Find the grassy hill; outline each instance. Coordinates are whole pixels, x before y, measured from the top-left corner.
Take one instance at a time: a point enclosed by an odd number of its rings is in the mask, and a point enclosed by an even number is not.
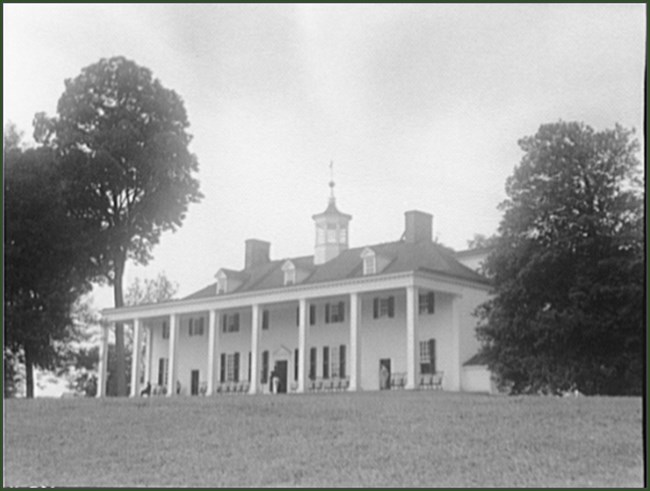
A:
[[[512,397],[429,392],[377,392],[371,393],[288,396],[218,396],[207,398],[5,400],[5,486],[322,486],[423,486],[430,487],[461,486],[552,486],[556,487],[613,486],[643,486],[642,402],[640,398],[594,398]]]

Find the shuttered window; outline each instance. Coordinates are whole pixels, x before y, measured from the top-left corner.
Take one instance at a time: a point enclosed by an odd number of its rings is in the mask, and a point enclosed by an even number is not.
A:
[[[394,308],[395,310],[394,299],[393,295],[388,297],[382,297],[384,298],[376,297],[373,300],[373,318],[377,319],[378,318],[385,317],[394,318]]]

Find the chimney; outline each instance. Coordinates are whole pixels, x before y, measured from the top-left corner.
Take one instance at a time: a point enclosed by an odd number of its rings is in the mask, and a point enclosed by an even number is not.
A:
[[[266,263],[270,261],[270,243],[268,242],[256,239],[247,239],[245,242],[245,269],[249,269]]]
[[[433,235],[433,226],[432,228],[433,219],[433,215],[420,211],[415,210],[405,212],[405,241],[408,243],[415,243],[423,241],[431,242]]]

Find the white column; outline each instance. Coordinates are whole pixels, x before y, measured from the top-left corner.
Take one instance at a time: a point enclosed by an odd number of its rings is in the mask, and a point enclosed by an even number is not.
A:
[[[416,378],[418,373],[417,366],[417,335],[416,331],[417,309],[417,289],[413,286],[408,286],[406,289],[406,347],[407,372],[406,389],[412,389],[416,388]]]
[[[260,311],[259,304],[254,304],[252,307],[251,336],[251,372],[249,394],[256,394],[258,390],[258,383],[259,377],[258,368],[260,336],[261,332],[260,327]]]
[[[447,374],[447,373],[444,374],[443,383],[444,385],[444,378],[448,377],[447,390],[460,391],[461,389],[461,369],[460,346],[460,313],[459,309],[462,298],[460,295],[453,295],[452,300],[452,318],[451,322],[452,336],[452,350],[451,348],[452,368],[451,373]]]
[[[360,376],[360,362],[361,356],[360,333],[361,305],[361,299],[358,293],[352,293],[350,296],[350,351],[349,376],[350,378],[349,391],[356,391],[361,389]]]
[[[107,372],[108,350],[108,343],[109,327],[105,322],[101,322],[101,333],[99,351],[98,373],[97,380],[97,388],[96,397],[101,398],[105,397],[106,393]]]
[[[298,342],[299,348],[298,384],[297,391],[299,393],[305,392],[306,387],[308,359],[308,321],[309,304],[306,299],[299,299],[299,338]]]
[[[133,322],[133,339],[132,356],[131,379],[131,397],[135,397],[139,395],[140,383],[140,368],[142,339],[141,332],[142,334],[141,320],[136,318]]]
[[[212,395],[214,391],[215,373],[215,350],[216,328],[216,324],[217,312],[213,310],[209,310],[208,331],[208,361],[207,384],[207,388],[206,395],[208,396]]]
[[[179,330],[177,324],[177,315],[171,314],[169,320],[170,331],[169,346],[168,368],[167,391],[167,396],[170,397],[176,395],[177,369],[177,347]]]
[[[147,383],[151,384],[152,380],[152,373],[153,355],[152,351],[153,345],[153,329],[150,325],[146,330],[146,356],[145,379]]]

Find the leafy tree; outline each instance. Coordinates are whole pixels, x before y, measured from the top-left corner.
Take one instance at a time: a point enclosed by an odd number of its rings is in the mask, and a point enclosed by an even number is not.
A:
[[[126,261],[130,259],[145,265],[163,230],[174,230],[181,225],[189,204],[200,200],[199,184],[193,175],[198,169],[197,158],[188,150],[191,138],[187,131],[189,124],[182,99],[173,91],[163,87],[150,71],[123,57],[114,57],[100,61],[83,69],[76,78],[65,80],[65,90],[58,103],[56,118],[48,118],[42,113],[35,117],[35,139],[56,148],[57,158],[67,179],[66,204],[72,214],[93,226],[96,238],[91,248],[94,261],[102,271],[99,277],[113,286],[115,307],[123,306],[122,282]],[[126,395],[124,347],[124,328],[120,323],[116,327],[117,385],[119,395]]]
[[[558,392],[573,389],[589,394],[640,394],[643,374],[644,295],[643,216],[637,141],[632,138],[633,132],[618,126],[598,133],[582,123],[559,122],[541,126],[536,135],[522,139],[519,143],[525,155],[506,185],[508,198],[501,206],[504,213],[494,251],[488,257],[486,268],[494,283],[494,297],[478,309],[481,321],[479,334],[489,366],[515,392]]]
[[[490,248],[494,246],[496,242],[497,238],[495,235],[489,237],[482,234],[474,234],[473,238],[467,241],[467,245],[468,249]]]
[[[154,279],[146,279],[142,281],[137,277],[129,287],[125,296],[125,305],[136,305],[156,303],[167,301],[172,299],[178,290],[178,285],[168,279],[163,271]]]
[[[70,307],[81,293],[90,288],[87,279],[93,265],[85,261],[82,252],[87,245],[83,224],[68,215],[62,205],[63,197],[60,177],[53,163],[53,153],[47,148],[35,148],[23,150],[18,133],[10,129],[3,139],[4,144],[5,250],[5,290],[4,303],[5,337],[5,361],[7,361],[7,352],[11,352],[11,361],[4,367],[11,372],[5,382],[12,383],[16,362],[24,363],[26,395],[30,399],[34,393],[34,367],[52,368],[56,360],[55,340],[63,338],[70,321]]]

